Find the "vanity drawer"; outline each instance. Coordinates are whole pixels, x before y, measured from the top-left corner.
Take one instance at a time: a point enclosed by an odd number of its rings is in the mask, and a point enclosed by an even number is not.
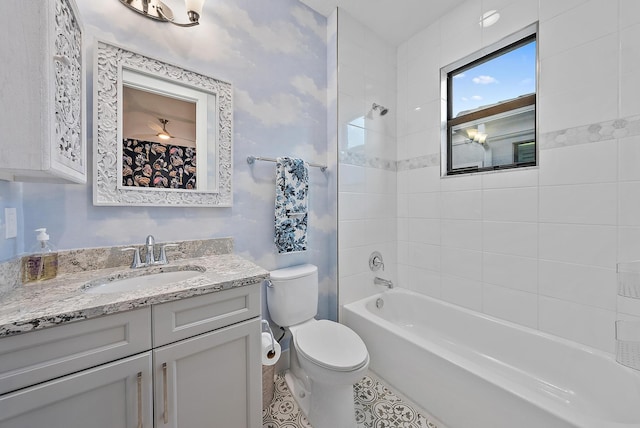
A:
[[[135,310],[67,324],[0,339],[0,395],[5,393],[131,355],[147,350],[151,348],[151,311],[149,307]]]
[[[153,348],[157,347],[246,320],[260,315],[261,308],[260,297],[260,282],[255,284],[234,288],[153,306]]]

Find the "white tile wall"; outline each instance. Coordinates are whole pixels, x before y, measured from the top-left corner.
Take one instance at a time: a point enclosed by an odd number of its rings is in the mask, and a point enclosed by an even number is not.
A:
[[[620,21],[619,23],[621,30],[629,26],[638,24],[639,20],[640,12],[640,2],[633,0],[619,0],[619,17]]]
[[[533,257],[524,257],[507,254],[497,254],[484,251],[483,254],[483,283],[490,284],[536,294],[538,290],[538,260]]]
[[[483,284],[483,300],[482,311],[487,314],[533,328],[537,328],[537,295],[533,293],[525,292],[507,287],[503,287],[490,284]]]
[[[630,181],[628,182],[623,182],[619,183],[619,224],[622,226],[640,226],[640,181]]]
[[[543,222],[609,225],[616,225],[617,207],[617,185],[613,183],[598,183],[594,184],[548,186],[540,186],[539,213],[539,220]]]
[[[538,253],[538,224],[529,222],[503,222],[483,221],[483,250],[488,252],[526,257],[537,257]]]
[[[488,189],[483,191],[482,207],[484,220],[495,221],[512,221],[533,222],[537,221],[538,215],[538,187],[520,187],[518,188]]]
[[[540,13],[539,11],[541,21],[547,21],[561,14],[566,13],[571,10],[589,1],[590,0],[565,0],[561,1],[553,0],[539,0]]]
[[[399,206],[406,215],[410,208],[409,194],[398,195],[398,176],[394,169],[388,170],[380,166],[386,163],[395,166],[397,148],[396,129],[399,116],[396,105],[397,93],[396,50],[344,11],[338,10],[338,49],[339,125],[340,131],[338,144],[342,151],[349,151],[357,160],[346,161],[341,158],[339,168],[339,204],[338,208],[339,224],[339,304],[342,305],[382,291],[382,287],[372,284],[375,274],[396,282],[398,253],[405,259],[406,248],[398,246],[398,233],[403,230],[408,237],[407,215],[398,219]],[[371,272],[368,265],[369,256],[374,250],[381,251],[386,269],[375,273]],[[346,130],[350,121],[364,117],[355,141],[349,141]],[[384,117],[370,110],[373,102],[389,107],[389,112]],[[432,267],[439,270],[439,254],[438,261]],[[429,251],[423,250],[420,254],[426,255]]]
[[[636,227],[632,227],[618,226],[618,260],[623,261],[629,261],[640,260],[640,245],[637,244],[640,242],[640,228]],[[639,310],[638,314],[640,314]]]
[[[442,275],[441,298],[446,301],[452,303],[475,310],[480,311],[482,310],[482,283],[479,281],[462,277],[448,275],[443,273]]]
[[[366,262],[367,252],[377,244],[389,252],[393,262],[390,273],[400,286],[614,353],[614,323],[617,318],[640,317],[640,301],[616,297],[616,262],[640,259],[640,132],[636,125],[640,111],[640,41],[640,1],[630,0],[469,0],[397,47],[395,63],[382,61],[387,70],[376,76],[366,73],[357,63],[376,49],[368,41],[380,42],[351,17],[340,22],[349,27],[338,36],[350,43],[344,46],[346,73],[341,87],[350,98],[345,98],[349,111],[370,101],[359,87],[369,79],[383,85],[378,94],[395,94],[394,127],[370,130],[389,137],[376,144],[366,144],[365,155],[388,156],[388,144],[395,145],[397,161],[440,154],[440,68],[467,55],[535,21],[540,23],[539,135],[549,137],[539,151],[539,166],[515,171],[441,178],[439,165],[390,171],[366,166],[340,165],[340,303],[380,291],[373,287]],[[477,24],[481,12],[497,8],[501,15],[499,24],[484,29]],[[633,123],[622,132],[613,132],[614,119]],[[386,78],[395,72],[397,83],[390,86]],[[381,57],[386,58],[389,46],[381,47]],[[386,203],[395,204],[395,212]]]
[[[440,224],[441,230],[441,246],[446,247],[478,251],[482,251],[482,222],[477,220],[460,220],[442,219]],[[435,224],[435,220],[429,220]]]
[[[439,193],[432,193],[416,193],[407,195],[408,203],[408,216],[416,218],[440,218],[441,209],[441,205],[440,201],[443,196]],[[404,173],[400,173],[399,175],[404,175]]]
[[[552,297],[612,311],[616,311],[616,274],[615,269],[581,264],[576,264],[550,260],[539,260],[539,293],[545,296]]]
[[[588,144],[582,144],[565,147],[556,148],[552,150],[540,150],[539,169],[539,185],[548,185],[613,182],[617,181],[617,149],[615,140],[606,141]]]
[[[640,180],[640,168],[637,167],[640,165],[640,136],[632,136],[634,137],[621,138],[618,142],[618,165],[619,181],[627,181]]]
[[[619,316],[640,316],[640,304],[616,297],[615,262],[640,258],[640,137],[598,128],[605,122],[618,119],[633,120],[640,112],[638,73],[640,69],[640,2],[632,0],[469,0],[398,48],[398,84],[399,116],[406,117],[406,126],[398,122],[399,159],[439,152],[439,135],[425,137],[421,146],[417,129],[439,128],[439,114],[426,118],[411,111],[413,105],[426,105],[439,87],[439,80],[416,82],[414,70],[430,70],[437,54],[440,68],[535,21],[540,23],[539,128],[541,135],[557,132],[539,152],[539,167],[521,170],[441,179],[437,166],[398,172],[399,217],[411,219],[399,225],[399,281],[410,281],[410,288],[508,320],[539,329],[611,352],[614,351],[613,322]],[[433,262],[416,265],[416,256],[407,264],[416,243],[424,244],[428,238],[434,260],[440,254],[440,268]],[[498,8],[502,22],[482,30],[476,24],[480,12]]]
[[[559,36],[550,35],[550,29],[541,24],[539,45],[540,59],[540,67],[538,105],[540,132],[547,132],[614,119],[618,113],[618,35],[609,33],[603,37],[591,40],[580,38],[577,46],[566,45],[562,42],[556,43],[551,41]],[[571,35],[573,30],[558,30]],[[572,27],[585,25],[577,22]],[[552,52],[545,51],[552,48]],[[607,19],[606,13],[603,19]]]
[[[590,0],[581,2],[575,7],[558,14],[548,19],[542,19],[540,23],[540,55],[542,59],[562,53],[575,58],[575,53],[583,51],[581,46],[605,36],[617,33],[618,29],[618,2],[609,0]],[[567,4],[572,2],[564,1],[560,2],[552,0],[541,0],[541,7],[542,11],[551,3]]]
[[[578,304],[570,301],[539,296],[538,305],[538,324],[540,330],[601,349],[613,352],[615,344],[615,328],[616,312]]]
[[[481,203],[482,199],[482,192],[478,190],[473,190],[471,191],[466,191],[444,192],[441,193],[441,212],[442,218],[451,219],[459,219],[480,220],[482,215],[482,207]]]
[[[534,187],[538,185],[539,168],[535,167],[523,168],[515,170],[509,172],[508,177],[500,173],[490,173],[482,175],[482,187],[484,190],[495,189],[507,189],[517,187]]]
[[[539,259],[552,260],[611,268],[616,265],[616,248],[617,244],[616,227],[610,226],[575,224],[549,224],[540,223]]]
[[[457,248],[451,248],[443,246],[440,250],[441,258],[441,270],[443,275],[447,275],[451,277],[462,277],[479,282],[482,278],[482,252]]]

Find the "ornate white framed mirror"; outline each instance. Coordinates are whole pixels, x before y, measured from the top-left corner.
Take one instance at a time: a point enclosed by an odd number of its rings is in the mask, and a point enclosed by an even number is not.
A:
[[[96,41],[94,76],[94,205],[227,207],[232,205],[232,84],[101,41]]]

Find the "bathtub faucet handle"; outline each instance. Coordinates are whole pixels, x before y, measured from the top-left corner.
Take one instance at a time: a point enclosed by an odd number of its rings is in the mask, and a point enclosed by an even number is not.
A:
[[[377,257],[375,257],[373,261],[374,266],[377,267],[381,267],[381,268],[384,272],[384,263]]]
[[[378,251],[374,251],[370,256],[369,261],[369,265],[371,270],[374,271],[381,269],[384,271],[384,264],[382,256]]]

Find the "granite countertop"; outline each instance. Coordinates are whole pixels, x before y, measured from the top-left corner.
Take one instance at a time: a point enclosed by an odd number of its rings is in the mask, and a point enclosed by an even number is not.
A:
[[[257,283],[269,278],[269,272],[249,261],[234,254],[215,254],[205,256],[180,259],[166,265],[135,269],[121,266],[64,273],[59,273],[57,277],[50,280],[20,285],[0,294],[0,338],[75,321],[83,320],[156,304]],[[168,267],[175,269],[189,266],[198,266],[207,269],[193,278],[160,286],[155,286],[135,291],[118,293],[87,293],[83,287],[87,282],[103,277],[116,278],[121,276],[142,274],[144,270],[151,273]]]

